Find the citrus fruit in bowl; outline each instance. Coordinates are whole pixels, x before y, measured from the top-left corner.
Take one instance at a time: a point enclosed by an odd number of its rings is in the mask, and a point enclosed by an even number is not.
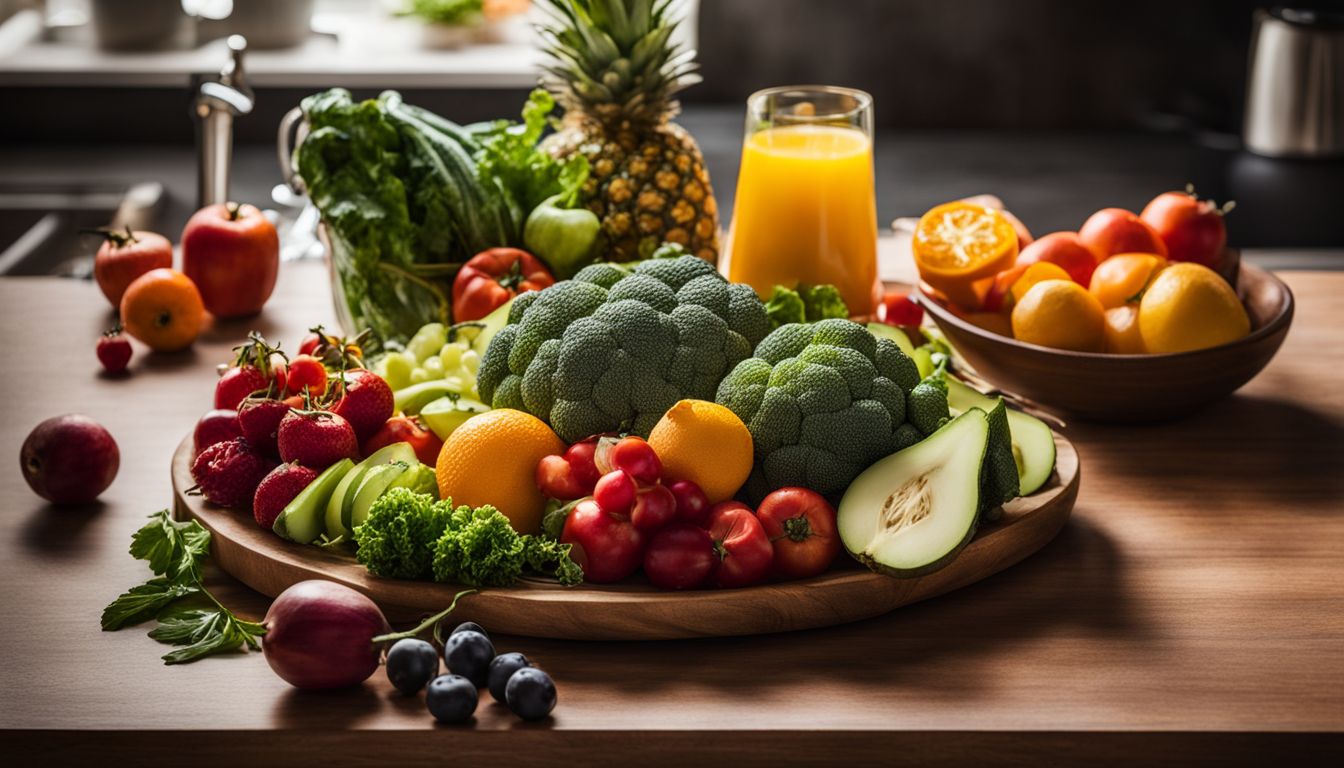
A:
[[[1157,274],[1142,296],[1138,317],[1140,331],[1146,351],[1157,354],[1178,353],[1209,348],[1232,342],[1250,333],[1250,319],[1235,292],[1224,280],[1209,268],[1191,261],[1173,265]]]
[[[441,498],[451,498],[455,504],[475,507],[490,505],[499,510],[519,533],[534,534],[539,533],[545,499],[535,482],[536,466],[544,456],[564,453],[566,445],[545,422],[528,413],[510,409],[497,409],[473,416],[451,433],[441,448],[436,465],[436,476]]]

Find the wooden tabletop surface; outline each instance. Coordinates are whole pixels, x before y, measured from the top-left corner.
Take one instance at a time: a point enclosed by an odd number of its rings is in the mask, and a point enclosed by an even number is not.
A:
[[[260,655],[217,657],[169,668],[142,627],[109,634],[98,630],[101,607],[148,573],[125,549],[146,515],[170,504],[169,462],[174,448],[210,403],[215,366],[251,327],[293,349],[306,326],[333,318],[324,270],[314,263],[286,263],[277,292],[262,317],[212,329],[186,354],[156,357],[138,347],[129,378],[100,377],[92,344],[112,315],[92,284],[47,278],[0,279],[0,320],[7,352],[0,370],[0,445],[9,456],[0,496],[0,753],[62,765],[80,760],[222,764],[310,761],[386,765],[459,759],[525,765],[565,758],[572,764],[687,763],[693,751],[731,760],[926,764],[1088,762],[1102,764],[1235,763],[1250,759],[1332,763],[1344,757],[1344,336],[1344,273],[1284,272],[1299,302],[1295,325],[1274,363],[1237,395],[1175,424],[1139,427],[1070,426],[1065,431],[1081,454],[1082,486],[1074,517],[1055,541],[1024,563],[972,587],[859,624],[793,634],[684,642],[588,643],[498,637],[500,650],[521,650],[554,675],[561,697],[552,721],[528,726],[484,701],[471,728],[434,728],[420,701],[397,697],[380,673],[358,690],[322,695],[295,692],[273,674]],[[53,509],[31,494],[14,466],[20,443],[37,421],[63,412],[84,412],[107,426],[121,445],[121,473],[94,510]],[[220,573],[209,584],[232,607],[255,618],[267,601]]]

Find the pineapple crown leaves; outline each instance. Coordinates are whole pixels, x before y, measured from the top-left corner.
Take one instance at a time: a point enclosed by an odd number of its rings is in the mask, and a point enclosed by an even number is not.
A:
[[[544,52],[550,58],[543,68],[542,84],[567,109],[589,114],[603,121],[628,120],[639,122],[657,122],[673,117],[680,108],[672,96],[701,79],[696,72],[695,51],[669,41],[679,21],[673,13],[678,0],[543,0],[540,4],[547,18],[538,28]]]

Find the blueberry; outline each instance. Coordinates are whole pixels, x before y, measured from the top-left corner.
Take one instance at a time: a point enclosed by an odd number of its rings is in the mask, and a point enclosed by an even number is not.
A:
[[[438,653],[434,646],[423,640],[411,638],[403,638],[395,643],[387,653],[386,671],[389,680],[396,689],[406,695],[414,695],[420,690],[437,674],[439,663]]]
[[[472,629],[453,633],[448,639],[444,649],[444,660],[449,671],[466,678],[479,688],[487,685],[489,666],[495,655],[494,647],[488,637]]]
[[[495,700],[501,703],[506,703],[506,687],[509,680],[517,670],[531,666],[529,661],[522,653],[507,653],[496,656],[490,664],[488,674],[488,685],[490,693]]]
[[[440,723],[461,723],[471,718],[478,704],[478,695],[475,687],[464,677],[452,674],[445,674],[435,678],[429,683],[426,696],[426,703],[429,711]]]
[[[482,626],[475,622],[468,621],[460,624],[452,630],[451,635],[467,631],[474,631],[488,638],[489,636]]]
[[[554,708],[557,702],[556,688],[551,678],[542,670],[532,667],[525,667],[518,670],[509,678],[506,688],[506,698],[509,709],[524,720],[539,720],[546,717]]]

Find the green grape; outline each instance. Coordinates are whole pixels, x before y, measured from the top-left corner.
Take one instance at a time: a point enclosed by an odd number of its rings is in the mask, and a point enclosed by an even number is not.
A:
[[[447,329],[442,323],[430,323],[420,328],[406,345],[407,352],[414,356],[418,363],[422,363],[429,357],[438,353],[447,341]]]
[[[435,355],[431,355],[422,361],[421,365],[424,370],[429,373],[431,378],[442,378],[445,369],[439,356]]]
[[[474,381],[469,380],[460,375],[449,375],[444,377],[445,384],[450,391],[460,394],[465,394],[474,389]]]
[[[468,350],[462,353],[460,365],[463,369],[471,374],[474,378],[479,369],[480,361],[480,355],[474,350]]]
[[[453,342],[445,345],[439,353],[439,359],[441,362],[443,371],[448,372],[453,371],[459,368],[464,353],[470,349],[468,345],[458,342]]]
[[[408,386],[411,382],[412,373],[417,367],[415,359],[406,353],[400,352],[391,352],[383,357],[380,361],[383,371],[379,373],[394,391]]]
[[[416,368],[411,372],[409,382],[411,384],[416,384],[423,383],[438,377],[431,377],[428,371],[422,368]]]

